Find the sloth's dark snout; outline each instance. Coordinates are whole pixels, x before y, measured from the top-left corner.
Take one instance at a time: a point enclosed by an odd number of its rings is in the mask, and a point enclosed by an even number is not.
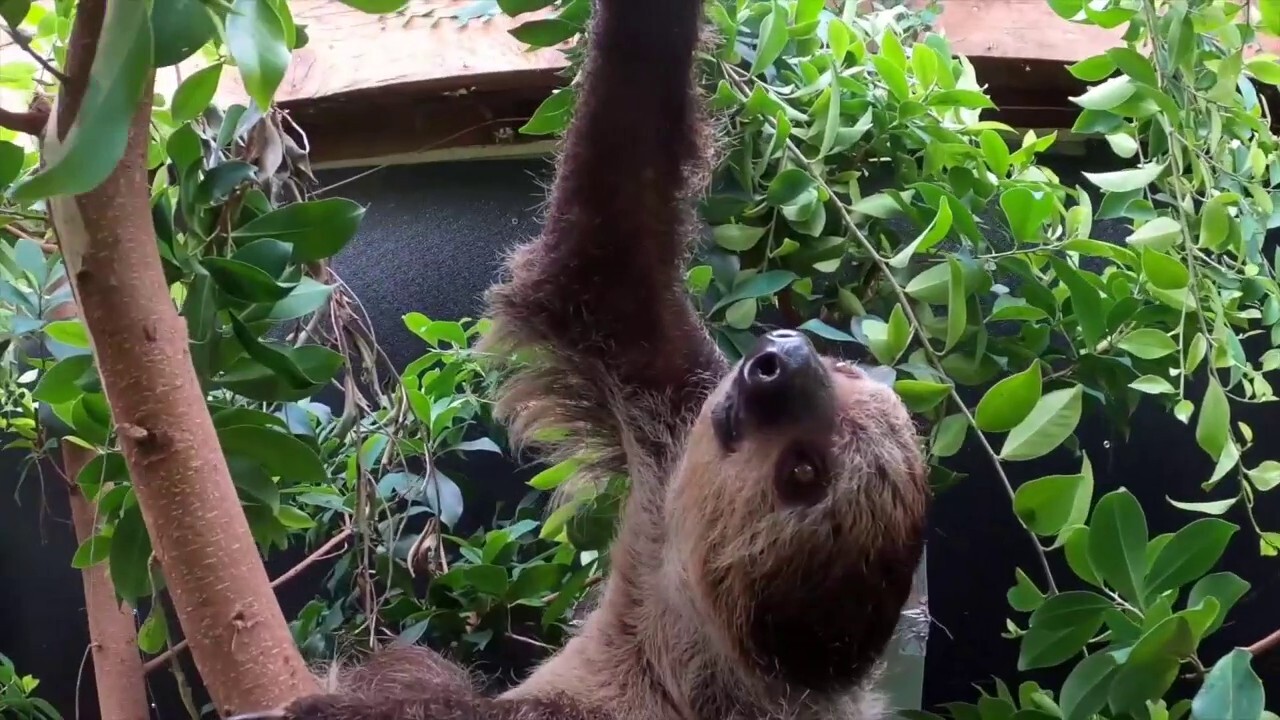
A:
[[[730,390],[721,404],[713,410],[712,420],[721,443],[730,449],[743,434],[755,428],[772,429],[819,430],[830,423],[834,414],[833,386],[826,367],[810,341],[801,333],[790,330],[774,330],[761,337],[740,365]]]

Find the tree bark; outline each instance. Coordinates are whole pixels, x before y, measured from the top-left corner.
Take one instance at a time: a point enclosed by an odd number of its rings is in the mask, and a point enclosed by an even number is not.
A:
[[[105,562],[83,569],[82,574],[100,716],[105,720],[149,720],[150,714],[147,698],[142,658],[139,652],[133,612],[117,600],[108,566]],[[67,487],[71,512],[78,544],[82,544],[96,533],[97,507],[81,493],[74,480],[81,469],[93,458],[92,451],[64,440],[62,444],[63,469],[69,480]]]
[[[151,91],[149,82],[131,126],[125,156],[103,184],[82,196],[50,198],[50,215],[94,352],[138,502],[182,628],[206,687],[222,715],[276,707],[319,688],[295,645],[272,590],[232,482],[189,353],[186,325],[173,304],[162,270],[150,210],[146,162]],[[64,138],[81,101],[100,36],[106,0],[81,0],[69,45],[68,76],[49,124],[59,139]]]

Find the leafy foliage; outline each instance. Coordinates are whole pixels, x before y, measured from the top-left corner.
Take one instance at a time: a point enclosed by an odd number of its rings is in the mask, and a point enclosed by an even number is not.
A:
[[[1020,670],[1065,666],[1066,682],[1057,694],[1032,683],[947,707],[953,718],[1261,718],[1264,691],[1243,650],[1205,666],[1196,650],[1248,588],[1246,580],[1214,569],[1240,527],[1218,517],[1231,510],[1246,519],[1263,555],[1276,555],[1280,534],[1263,526],[1253,511],[1258,495],[1276,487],[1275,461],[1248,462],[1254,430],[1232,415],[1232,402],[1259,403],[1276,399],[1265,373],[1280,367],[1280,296],[1275,261],[1262,253],[1264,234],[1276,222],[1277,144],[1256,85],[1280,83],[1276,57],[1244,53],[1256,32],[1239,6],[1224,2],[1050,2],[1062,19],[1109,28],[1127,25],[1120,47],[1071,65],[1070,72],[1092,86],[1073,101],[1081,108],[1075,131],[1105,138],[1121,168],[1084,173],[1087,186],[1068,187],[1041,161],[1058,137],[1015,130],[982,114],[994,108],[968,61],[929,27],[934,15],[897,6],[864,11],[803,0],[711,0],[707,12],[722,42],[702,60],[709,104],[728,123],[729,149],[702,210],[710,241],[689,273],[689,287],[724,350],[734,357],[750,346],[759,327],[779,324],[800,328],[830,352],[866,357],[883,367],[907,406],[930,422],[927,450],[939,488],[960,479],[947,461],[971,438],[986,455],[1043,562],[1034,574],[1017,570],[1008,637],[1020,642]],[[1178,498],[1172,504],[1201,516],[1175,532],[1150,538],[1143,506],[1124,488],[1095,499],[1093,469],[1075,434],[1086,418],[1103,418],[1122,436],[1138,403],[1156,404],[1179,419],[1217,467],[1202,484],[1213,500]],[[571,84],[549,97],[522,130],[539,135],[561,133],[572,115],[576,89]],[[1005,466],[1044,457],[1062,472],[1012,486]],[[1194,699],[1165,700],[1180,673],[1203,681]],[[1123,243],[1096,240],[1095,220],[1128,225]],[[1046,556],[1063,553],[1075,577],[1052,578]],[[511,34],[540,47],[558,44],[571,36],[539,39],[524,25]],[[558,21],[586,27],[571,2],[556,5]]]
[[[0,653],[0,714],[10,717],[34,720],[61,720],[60,714],[45,701],[32,695],[39,683],[37,679],[29,675],[19,675],[11,660]]]

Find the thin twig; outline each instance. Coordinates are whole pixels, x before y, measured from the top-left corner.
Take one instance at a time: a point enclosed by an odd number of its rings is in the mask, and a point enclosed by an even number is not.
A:
[[[7,22],[6,22],[3,29],[16,45],[36,61],[44,70],[48,72],[61,83],[67,83],[67,76],[52,65],[47,58],[34,50],[30,43],[30,38]]]
[[[274,589],[292,579],[312,565],[331,556],[331,551],[351,537],[353,531],[351,527],[346,527],[319,548],[296,565],[272,581],[269,585]],[[164,666],[188,646],[185,639],[174,645],[167,651],[146,662],[144,666],[144,673],[148,674]]]
[[[1245,649],[1252,655],[1256,657],[1274,649],[1280,645],[1280,628],[1266,637],[1250,645]]]

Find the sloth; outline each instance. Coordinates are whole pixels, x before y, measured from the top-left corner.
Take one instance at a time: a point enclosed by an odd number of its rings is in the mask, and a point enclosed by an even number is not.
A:
[[[696,90],[695,57],[703,37],[701,0],[596,0],[574,116],[567,132],[541,236],[514,250],[487,298],[493,323],[482,348],[497,357],[516,358],[497,393],[496,415],[508,425],[514,446],[537,449],[550,462],[572,457],[583,462],[575,484],[560,499],[622,471],[630,482],[599,603],[575,636],[520,684],[495,698],[481,695],[463,672],[425,648],[398,648],[376,653],[363,668],[341,672],[327,692],[299,699],[272,716],[300,720],[874,720],[885,708],[873,687],[922,552],[929,495],[916,429],[897,394],[856,366],[819,354],[803,334],[782,328],[763,334],[741,360],[729,363],[701,323],[683,286],[684,268],[697,235],[693,203],[710,175],[712,135]]]

